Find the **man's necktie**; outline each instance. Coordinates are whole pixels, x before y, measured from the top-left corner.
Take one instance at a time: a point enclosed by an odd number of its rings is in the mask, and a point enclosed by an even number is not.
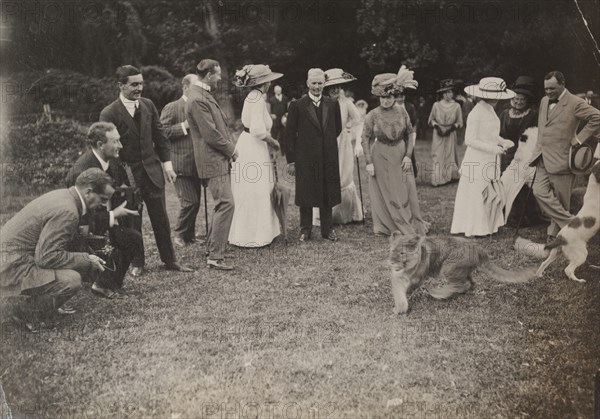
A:
[[[549,104],[557,104],[559,100],[557,99],[550,99],[549,102]]]
[[[135,109],[133,117],[134,121],[139,129],[140,125],[140,120],[141,112],[139,108],[139,104],[135,104]]]

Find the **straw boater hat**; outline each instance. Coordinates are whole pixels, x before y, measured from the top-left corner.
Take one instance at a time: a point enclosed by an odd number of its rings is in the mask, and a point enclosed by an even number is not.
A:
[[[454,81],[451,79],[445,79],[440,82],[440,88],[435,92],[440,93],[450,90],[453,90],[455,86]]]
[[[580,144],[578,143],[570,147],[569,152],[569,168],[572,173],[576,175],[587,175],[595,164],[600,164],[597,159],[594,158],[594,153],[597,146],[598,148],[598,139],[595,137],[590,137],[587,141]]]
[[[485,99],[498,100],[514,98],[515,94],[513,91],[506,88],[506,84],[503,79],[495,77],[487,77],[480,80],[479,84],[468,86],[463,90],[469,95]]]
[[[357,79],[349,73],[345,72],[339,68],[334,68],[324,71],[325,79],[324,87],[341,84],[348,83]]]
[[[407,89],[416,89],[418,85],[417,81],[413,79],[414,72],[409,70],[403,65],[397,74],[391,73],[384,73],[375,76],[372,82],[372,94],[379,97],[393,95],[397,95]]]
[[[246,65],[240,70],[236,71],[235,75],[234,84],[238,87],[250,87],[255,86],[281,78],[284,74],[271,71],[268,65],[257,64],[259,65]]]

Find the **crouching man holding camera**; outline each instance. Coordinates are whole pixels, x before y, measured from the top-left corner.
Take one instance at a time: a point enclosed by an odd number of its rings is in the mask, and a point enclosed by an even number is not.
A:
[[[36,331],[40,317],[62,311],[66,314],[74,311],[63,305],[81,289],[81,276],[96,271],[104,271],[104,262],[100,257],[83,252],[71,252],[72,239],[77,235],[80,218],[88,212],[94,210],[107,203],[114,192],[111,176],[99,169],[88,169],[76,178],[74,187],[52,191],[34,199],[5,224],[0,231],[1,244],[0,249],[0,298],[19,295],[29,297],[24,303],[14,306],[13,319],[31,331]]]
[[[98,275],[92,286],[92,293],[109,299],[123,297],[121,290],[124,278],[130,265],[141,269],[144,265],[144,248],[141,233],[135,227],[135,223],[139,221],[141,199],[134,194],[124,168],[118,160],[119,152],[122,148],[120,137],[115,125],[109,122],[96,122],[89,128],[88,137],[91,148],[82,155],[70,170],[66,179],[67,186],[72,186],[80,173],[91,168],[101,169],[112,177],[116,191],[109,203],[111,210],[107,211],[102,208],[92,212],[81,220],[81,226],[80,246],[102,257],[106,263],[106,270]]]

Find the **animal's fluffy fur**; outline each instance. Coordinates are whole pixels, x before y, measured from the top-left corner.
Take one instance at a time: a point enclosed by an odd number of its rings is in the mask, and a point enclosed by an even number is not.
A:
[[[488,256],[479,243],[460,238],[448,236],[419,236],[403,235],[399,232],[394,232],[390,238],[390,255],[392,291],[395,303],[394,313],[407,313],[408,307],[407,293],[413,290],[423,283],[430,276],[437,276],[441,271],[448,281],[448,284],[429,291],[430,295],[437,299],[446,299],[456,294],[465,292],[473,285],[472,272],[476,269],[481,270],[497,281],[508,283],[522,283],[534,278],[535,268],[530,268],[514,271],[505,270],[490,262]]]
[[[586,282],[575,275],[575,269],[582,265],[586,261],[588,253],[587,248],[587,242],[597,233],[600,228],[600,162],[597,162],[593,168],[589,178],[587,187],[583,202],[583,206],[572,221],[561,229],[556,238],[553,242],[545,246],[545,250],[550,250],[547,259],[540,266],[536,273],[538,277],[542,276],[545,269],[557,258],[560,249],[569,261],[569,265],[564,269],[565,274],[572,280],[580,282]]]

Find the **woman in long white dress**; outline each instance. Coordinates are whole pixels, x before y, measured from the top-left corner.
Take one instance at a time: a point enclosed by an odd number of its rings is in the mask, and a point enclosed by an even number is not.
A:
[[[465,134],[465,143],[467,147],[461,166],[459,184],[457,189],[451,231],[452,235],[460,233],[468,237],[473,236],[484,236],[495,233],[506,223],[502,211],[503,206],[498,202],[503,200],[502,195],[492,199],[492,181],[499,187],[500,181],[500,157],[510,148],[514,146],[513,142],[500,137],[500,121],[494,109],[494,105],[501,99],[511,99],[515,93],[506,88],[506,84],[502,79],[493,77],[482,78],[479,84],[466,87],[465,92],[481,99],[469,114]]]
[[[262,247],[271,243],[280,233],[280,224],[271,202],[271,195],[275,180],[273,172],[274,168],[270,156],[269,147],[279,148],[279,143],[270,136],[272,121],[263,94],[268,91],[271,81],[280,78],[284,74],[272,72],[267,65],[248,65],[236,72],[235,84],[239,87],[251,87],[244,102],[241,118],[244,129],[239,138],[236,147],[238,158],[233,164],[231,174],[232,190],[235,207],[229,238],[230,244],[241,247]]]

